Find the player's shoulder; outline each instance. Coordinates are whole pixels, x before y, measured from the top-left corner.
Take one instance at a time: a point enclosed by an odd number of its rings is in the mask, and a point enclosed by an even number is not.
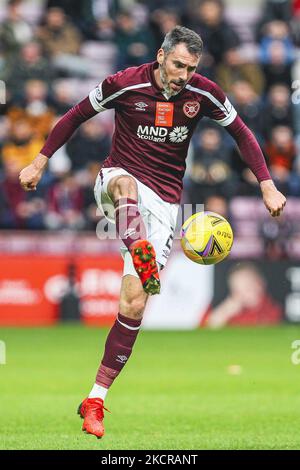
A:
[[[126,92],[129,92],[137,89],[152,86],[149,77],[151,63],[147,64],[144,64],[137,67],[130,67],[108,76],[90,93],[89,98],[95,110],[99,112],[114,107],[117,99]]]
[[[212,95],[218,98],[220,98],[224,96],[224,94],[222,90],[218,84],[204,76],[198,73],[194,73],[191,79],[188,84],[190,85],[190,90],[208,96],[207,94]]]
[[[151,64],[146,63],[139,66],[129,67],[125,69],[119,71],[107,77],[106,80],[107,84],[113,85],[117,88],[121,89],[135,85],[142,84],[149,82],[149,68]]]

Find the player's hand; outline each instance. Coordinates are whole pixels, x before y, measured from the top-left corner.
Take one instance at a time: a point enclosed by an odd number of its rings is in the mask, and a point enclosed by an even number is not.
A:
[[[36,190],[37,185],[42,177],[44,170],[48,162],[48,158],[40,153],[33,162],[22,170],[19,175],[19,180],[22,187],[25,191],[32,191]]]
[[[286,204],[286,199],[284,195],[279,191],[277,189],[274,184],[272,180],[267,180],[260,183],[264,203],[269,212],[270,212],[271,216],[275,217],[280,216]]]

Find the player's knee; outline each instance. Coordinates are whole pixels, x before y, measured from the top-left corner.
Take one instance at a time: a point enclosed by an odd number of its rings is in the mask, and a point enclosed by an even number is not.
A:
[[[120,302],[120,313],[130,318],[138,319],[142,318],[143,314],[146,304],[146,298],[141,296],[142,297],[137,297],[130,299],[121,299]]]
[[[120,198],[126,197],[134,199],[137,199],[137,195],[138,193],[136,181],[130,176],[122,175],[115,178],[109,186],[108,190],[112,197],[114,201],[118,200]]]

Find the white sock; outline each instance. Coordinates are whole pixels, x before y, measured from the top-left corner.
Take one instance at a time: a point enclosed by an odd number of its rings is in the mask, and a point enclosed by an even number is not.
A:
[[[88,397],[89,398],[101,398],[104,402],[107,393],[108,391],[108,389],[95,383]]]

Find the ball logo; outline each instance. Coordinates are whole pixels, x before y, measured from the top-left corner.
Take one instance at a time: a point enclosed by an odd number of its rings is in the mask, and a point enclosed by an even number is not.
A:
[[[228,256],[230,252],[233,240],[233,234],[231,226],[225,218],[218,214],[208,211],[201,211],[188,218],[184,223],[181,229],[181,244],[184,254],[191,260],[198,264],[209,265],[215,264],[220,262]]]
[[[196,101],[187,101],[183,106],[183,110],[184,114],[188,117],[191,118],[195,117],[198,113],[200,109],[200,103]]]

